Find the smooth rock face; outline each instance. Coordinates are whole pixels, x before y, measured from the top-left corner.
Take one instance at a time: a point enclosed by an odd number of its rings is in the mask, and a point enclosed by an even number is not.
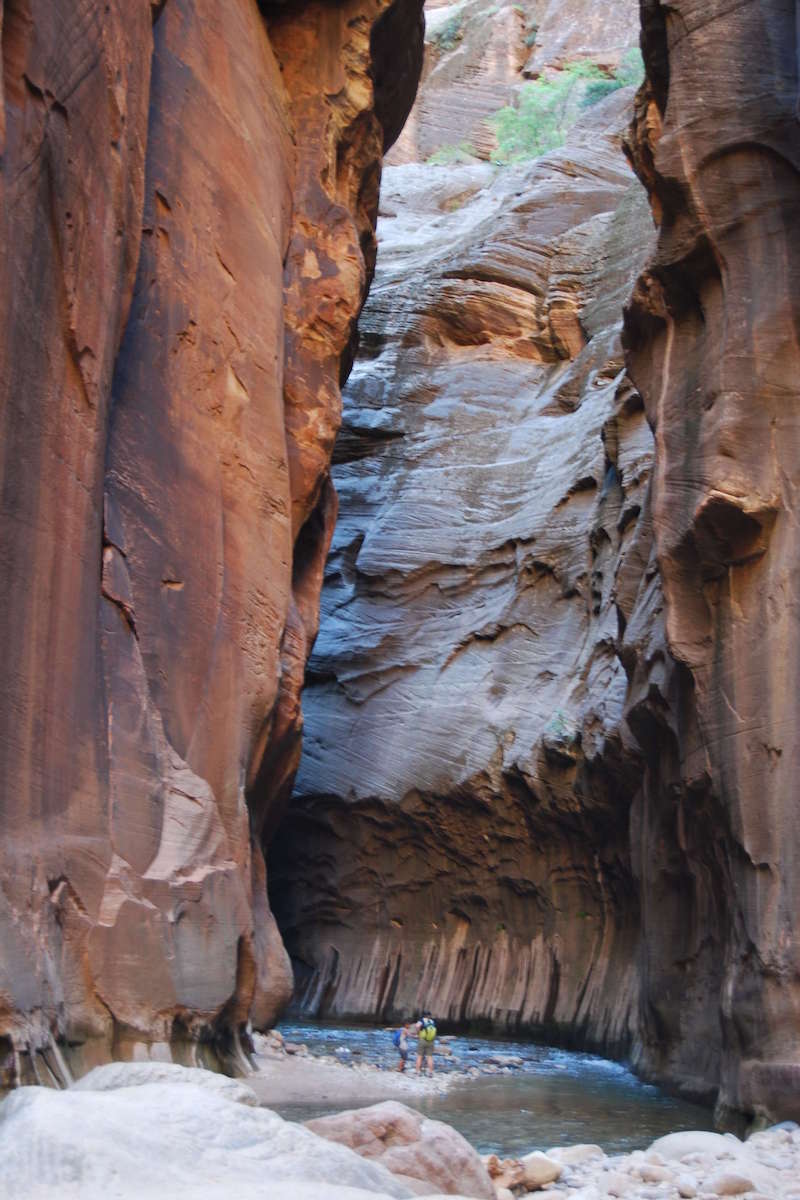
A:
[[[220,1094],[206,1072],[194,1071],[195,1083],[150,1083],[101,1091],[69,1089],[63,1093],[45,1088],[19,1088],[0,1105],[0,1154],[3,1164],[3,1195],[35,1199],[98,1200],[112,1195],[123,1200],[186,1200],[199,1197],[209,1200],[230,1196],[251,1200],[264,1196],[266,1180],[270,1197],[289,1200],[379,1196],[405,1200],[415,1194],[380,1164],[368,1161],[345,1146],[326,1140],[266,1109],[236,1103]]]
[[[72,1090],[83,1091],[114,1091],[120,1088],[166,1083],[171,1085],[182,1084],[209,1089],[222,1098],[231,1102],[255,1106],[259,1104],[258,1098],[253,1090],[240,1080],[229,1078],[218,1073],[202,1069],[185,1067],[171,1062],[148,1061],[144,1062],[112,1062],[94,1068],[71,1085]]]
[[[647,508],[652,441],[640,400],[626,377],[619,339],[622,306],[648,250],[651,219],[620,148],[633,100],[620,91],[588,111],[564,148],[526,166],[498,172],[482,162],[457,167],[408,164],[385,171],[378,272],[362,321],[362,351],[347,389],[335,474],[341,509],[323,595],[323,621],[305,689],[306,737],[295,799],[271,852],[271,895],[297,969],[299,1003],[306,1012],[341,1016],[407,1014],[427,1003],[442,1020],[490,1019],[497,1027],[584,1040],[603,1049],[626,1050],[635,1036],[638,1006],[638,891],[630,856],[629,814],[641,782],[641,751],[624,720],[630,686],[622,653],[634,638],[648,664],[664,656]]]
[[[84,21],[74,21],[74,1],[2,5],[2,102],[0,106],[0,285],[0,456],[3,495],[0,522],[0,758],[3,837],[0,846],[0,1032],[24,1041],[28,1021],[43,1035],[64,1004],[74,1004],[72,1025],[103,1027],[103,1015],[83,984],[86,935],[97,919],[104,878],[113,857],[108,830],[108,763],[98,614],[104,458],[114,364],[130,306],[140,244],[153,35],[150,0],[83,5]]]
[[[163,1057],[172,1044],[272,1022],[291,989],[289,963],[267,905],[262,841],[278,818],[300,753],[300,682],[316,629],[318,596],[336,505],[327,475],[354,324],[372,271],[381,155],[409,107],[421,60],[419,0],[348,0],[280,6],[267,20],[255,0],[230,0],[223,19],[214,0],[15,1],[2,5],[2,103],[0,107],[0,388],[2,515],[0,523],[0,757],[3,835],[0,851],[0,1053],[13,1056],[15,1078],[68,1077],[69,1068],[49,1041],[64,1038],[78,1073],[99,1056],[131,1054],[139,1041]]]
[[[796,5],[780,0],[740,3],[645,0],[642,6],[648,88],[640,95],[631,151],[660,226],[657,249],[637,288],[625,322],[628,359],[657,439],[653,516],[665,596],[667,639],[685,680],[655,744],[647,781],[651,818],[641,831],[643,858],[653,882],[652,903],[644,913],[648,982],[644,1029],[647,1068],[686,1081],[701,1075],[721,1080],[720,1109],[800,1117],[800,942],[796,930],[800,895],[800,831],[795,800],[800,750],[794,731],[800,644],[794,600],[800,586],[796,497],[800,444],[796,402],[799,359],[796,328],[800,275],[797,107]],[[682,939],[684,954],[664,953]]]
[[[391,1101],[364,1108],[307,1121],[306,1127],[318,1135],[347,1146],[369,1160],[378,1162],[395,1175],[420,1181],[428,1186],[427,1193],[434,1191],[474,1197],[478,1200],[494,1200],[494,1189],[490,1178],[478,1154],[458,1132],[442,1122],[429,1120],[416,1111],[396,1102]]]

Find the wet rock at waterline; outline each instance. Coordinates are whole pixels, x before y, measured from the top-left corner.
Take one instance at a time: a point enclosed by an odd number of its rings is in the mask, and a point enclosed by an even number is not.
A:
[[[3,72],[0,105],[0,393],[3,504],[0,531],[0,759],[3,838],[0,847],[0,1064],[10,1080],[63,1079],[99,1058],[132,1054],[132,1042],[165,1045],[233,1035],[248,1022],[272,1022],[292,989],[288,961],[267,905],[261,841],[279,815],[299,755],[301,679],[317,620],[318,592],[336,506],[327,474],[353,326],[371,274],[381,156],[411,106],[421,54],[421,0],[348,0],[275,6],[229,0],[223,21],[214,0],[33,0],[0,6]],[[69,1062],[48,1044],[62,1039]]]

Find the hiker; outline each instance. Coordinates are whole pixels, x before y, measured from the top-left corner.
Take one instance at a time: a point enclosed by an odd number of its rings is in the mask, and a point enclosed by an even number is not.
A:
[[[406,1020],[401,1027],[394,1034],[393,1039],[393,1043],[397,1049],[399,1056],[398,1071],[403,1072],[406,1067],[409,1051],[408,1041],[410,1029],[410,1022]]]
[[[416,1026],[418,1041],[418,1049],[416,1063],[416,1072],[421,1073],[424,1062],[427,1062],[428,1075],[432,1077],[434,1072],[434,1045],[437,1034],[436,1026],[429,1011],[425,1011]]]

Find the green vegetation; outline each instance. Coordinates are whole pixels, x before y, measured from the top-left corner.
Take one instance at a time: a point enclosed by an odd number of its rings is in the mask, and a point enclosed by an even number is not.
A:
[[[476,154],[475,148],[468,141],[462,141],[461,143],[442,146],[427,158],[426,162],[431,165],[450,165],[474,161]]]
[[[569,129],[579,117],[582,110],[596,103],[617,89],[641,82],[644,73],[640,52],[635,50],[628,53],[616,72],[609,75],[593,63],[584,61],[569,63],[554,77],[540,78],[524,85],[520,90],[517,107],[502,108],[490,120],[498,140],[498,148],[495,157],[499,163],[508,164],[540,156],[562,144]]]
[[[456,13],[445,22],[442,27],[432,34],[430,40],[439,49],[446,52],[453,50],[463,37],[463,18],[461,13]]]
[[[631,49],[625,56],[616,72],[611,75],[591,82],[588,86],[582,102],[584,107],[588,107],[596,103],[620,88],[630,86],[640,86],[644,78],[644,68],[641,52],[637,49]]]

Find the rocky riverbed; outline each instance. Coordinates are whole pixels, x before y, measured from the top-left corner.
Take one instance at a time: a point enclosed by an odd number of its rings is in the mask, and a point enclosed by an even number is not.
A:
[[[285,1113],[306,1099],[322,1110],[356,1104],[368,1106],[305,1122],[313,1130],[357,1149],[372,1146],[368,1157],[381,1157],[400,1140],[422,1136],[409,1112],[421,1107],[428,1118],[444,1107],[452,1109],[456,1095],[471,1095],[480,1103],[481,1089],[498,1076],[522,1080],[542,1054],[562,1054],[547,1048],[510,1044],[504,1052],[483,1039],[449,1038],[437,1042],[438,1073],[431,1079],[388,1070],[377,1056],[390,1031],[347,1030],[289,1026],[291,1033],[309,1035],[309,1042],[286,1040],[278,1030],[257,1041],[259,1071],[248,1083],[259,1096]],[[528,1197],[540,1200],[602,1200],[607,1197],[631,1200],[712,1200],[716,1197],[740,1196],[748,1200],[800,1200],[800,1127],[791,1121],[754,1133],[745,1140],[709,1130],[710,1115],[695,1109],[704,1127],[670,1132],[624,1154],[592,1141],[543,1147],[540,1128],[531,1127],[529,1144],[512,1155],[481,1154],[496,1200]],[[639,1139],[647,1127],[648,1115],[643,1113],[626,1136]],[[460,1137],[449,1125],[423,1118],[424,1125],[441,1127]],[[594,1056],[570,1055],[579,1065]],[[502,1138],[508,1132],[497,1129],[495,1136]]]
[[[400,1075],[389,1028],[284,1023],[266,1039],[257,1038],[259,1073],[253,1085],[263,1101],[288,1119],[304,1121],[352,1107],[395,1098],[458,1130],[480,1153],[509,1158],[552,1146],[597,1142],[609,1153],[622,1154],[647,1148],[657,1138],[677,1130],[713,1129],[711,1110],[666,1094],[636,1077],[622,1064],[590,1054],[521,1041],[512,1042],[476,1036],[440,1037],[436,1043],[434,1078],[418,1078],[411,1069]]]
[[[0,1106],[0,1195],[9,1200],[225,1200],[409,1200],[415,1196],[459,1200],[710,1200],[731,1196],[751,1200],[800,1200],[800,1126],[789,1122],[755,1133],[746,1140],[702,1130],[675,1132],[629,1154],[608,1154],[597,1144],[561,1145],[508,1158],[480,1154],[458,1131],[393,1098],[303,1123],[288,1121],[262,1104],[265,1079],[277,1096],[281,1077],[287,1084],[284,1094],[295,1094],[301,1066],[307,1087],[320,1080],[338,1084],[340,1100],[346,1105],[354,1081],[371,1072],[385,1086],[408,1089],[408,1099],[421,1081],[275,1051],[260,1058],[261,1069],[244,1082],[164,1062],[119,1063],[97,1068],[64,1092],[41,1087],[18,1087]]]
[[[600,1200],[605,1197],[633,1200],[710,1200],[717,1197],[745,1197],[749,1200],[800,1200],[800,1127],[791,1121],[757,1133],[743,1142],[731,1134],[722,1135],[706,1131],[690,1131],[671,1134],[655,1141],[646,1151],[636,1151],[629,1155],[609,1156],[596,1144],[552,1148],[547,1154],[530,1155],[521,1160],[501,1162],[494,1158],[487,1162],[498,1200],[511,1200],[512,1196],[535,1195],[538,1200],[562,1200],[566,1193],[573,1200]]]

